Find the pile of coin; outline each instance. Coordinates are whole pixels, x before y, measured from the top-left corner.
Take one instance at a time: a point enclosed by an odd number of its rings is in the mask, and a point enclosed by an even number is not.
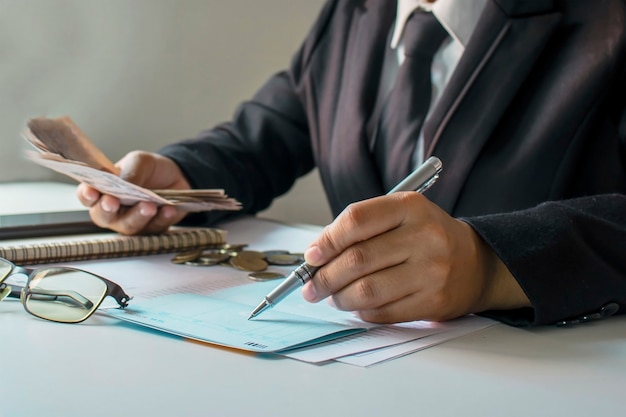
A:
[[[258,251],[244,249],[248,246],[245,244],[226,244],[221,247],[210,249],[200,248],[191,250],[178,254],[171,259],[171,263],[195,266],[208,266],[219,265],[232,267],[242,271],[249,272],[248,278],[259,281],[284,278],[284,274],[280,272],[266,271],[270,265],[277,266],[291,266],[298,265],[304,261],[303,253],[295,253],[285,250],[280,250]]]

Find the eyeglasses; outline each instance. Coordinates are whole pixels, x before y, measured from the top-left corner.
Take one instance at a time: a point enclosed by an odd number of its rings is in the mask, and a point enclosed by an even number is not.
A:
[[[118,284],[92,273],[83,270],[67,267],[26,268],[17,266],[4,258],[0,258],[0,301],[6,297],[19,298],[27,312],[37,317],[52,321],[66,323],[78,323],[84,321],[95,312],[107,296],[113,297],[121,308],[127,307],[130,298]],[[27,275],[27,281],[24,287],[13,290],[11,286],[4,282],[7,278],[17,274]]]

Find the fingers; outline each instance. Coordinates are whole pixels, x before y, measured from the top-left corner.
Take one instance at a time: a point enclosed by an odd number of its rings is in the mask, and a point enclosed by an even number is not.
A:
[[[179,222],[186,214],[171,206],[159,206],[150,202],[140,202],[131,206],[122,206],[117,198],[110,195],[104,195],[85,184],[79,184],[77,191],[79,201],[85,206],[90,208],[89,212],[93,222],[98,226],[116,231],[124,234],[157,233],[165,231],[172,225]],[[146,188],[157,189],[173,188],[184,189],[190,187],[177,165],[170,159],[157,154],[140,151],[132,151],[115,164],[120,171],[120,176],[130,182]]]
[[[370,199],[349,205],[331,224],[325,227],[322,233],[310,246],[305,255],[307,262],[315,266],[323,265],[355,243],[366,240],[372,237],[399,226],[405,219],[405,213],[393,209],[400,199],[408,198],[423,198],[420,194],[413,192],[399,193]]]
[[[131,151],[115,164],[120,170],[120,177],[131,183],[136,184],[149,189],[187,189],[191,188],[179,167],[175,162],[168,158],[158,154],[142,151]]]
[[[119,168],[120,172],[119,176],[129,182],[148,188],[154,188],[151,184],[151,179],[155,177],[155,172],[158,168],[157,156],[158,155],[142,151],[131,151],[120,159],[115,165]]]
[[[361,303],[370,306],[371,299],[377,299],[381,294],[375,290],[376,286],[371,286],[369,281],[363,278],[377,271],[381,271],[407,261],[410,255],[408,242],[402,230],[395,228],[385,233],[378,234],[369,239],[357,242],[347,248],[340,254],[325,264],[323,268],[319,269],[309,287],[303,289],[303,295],[307,301],[316,302],[321,300],[332,294],[336,294],[349,285],[358,280],[353,291],[357,293]],[[313,252],[319,253],[319,246],[314,246],[306,252],[305,257],[310,264],[310,257],[314,258]],[[355,305],[340,303],[346,309],[352,309]]]
[[[77,197],[83,206],[87,207],[91,207],[99,201],[101,195],[100,192],[96,190],[84,183],[80,183],[77,188]]]
[[[486,269],[484,259],[479,250],[480,240],[469,225],[450,216],[418,193],[412,192],[379,197],[353,204],[328,226],[305,253],[306,262],[320,267],[312,280],[303,287],[302,294],[307,301],[317,302],[331,295],[333,303],[338,309],[357,312],[363,320],[385,323],[424,319],[444,320],[477,311],[485,293]]]
[[[436,265],[420,267],[410,262],[404,262],[359,278],[331,296],[334,304],[339,310],[350,311],[356,311],[364,321],[379,323],[392,323],[416,320],[426,320],[441,321],[451,319],[467,313],[467,305],[462,298],[471,292],[459,286],[457,291],[450,287],[451,283],[443,269]]]
[[[394,323],[407,322],[417,320],[424,320],[440,322],[455,318],[463,314],[450,313],[442,314],[443,311],[437,303],[430,302],[429,297],[424,297],[418,294],[411,294],[401,299],[373,309],[358,310],[358,314],[361,319],[368,322],[385,324]]]
[[[421,205],[420,200],[425,200],[423,196],[413,193],[402,193],[370,199],[351,205],[334,220],[311,245],[305,253],[305,261],[312,265],[321,266],[311,284],[303,287],[303,297],[308,301],[315,302],[338,292],[352,282],[364,276],[406,261],[415,247],[412,237],[400,227],[407,222],[407,214]],[[422,215],[422,222],[427,220],[427,215]]]
[[[167,206],[157,207],[154,203],[148,202],[140,202],[132,206],[121,206],[118,200],[110,196],[104,195],[97,204],[94,204],[90,209],[90,215],[95,224],[101,227],[110,229],[120,233],[130,235],[139,234],[158,233],[166,231],[170,226],[180,221],[184,215],[175,208],[171,206]]]

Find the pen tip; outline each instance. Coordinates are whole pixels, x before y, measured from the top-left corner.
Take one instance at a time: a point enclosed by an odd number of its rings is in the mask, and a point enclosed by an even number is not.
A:
[[[264,300],[251,312],[248,318],[248,320],[249,320],[257,316],[269,307],[269,303],[265,300]]]

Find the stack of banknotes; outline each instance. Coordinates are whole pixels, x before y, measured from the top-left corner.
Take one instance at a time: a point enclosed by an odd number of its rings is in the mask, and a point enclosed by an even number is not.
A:
[[[118,169],[104,154],[78,127],[69,117],[49,118],[41,117],[29,120],[24,135],[26,140],[36,147],[35,151],[30,150],[26,152],[28,158],[36,163],[89,185],[102,193],[118,197],[123,205],[132,205],[140,201],[150,201],[160,205],[172,205],[185,211],[194,212],[217,210],[238,210],[242,207],[239,202],[227,196],[223,189],[166,190],[150,190],[131,183],[121,178]]]

